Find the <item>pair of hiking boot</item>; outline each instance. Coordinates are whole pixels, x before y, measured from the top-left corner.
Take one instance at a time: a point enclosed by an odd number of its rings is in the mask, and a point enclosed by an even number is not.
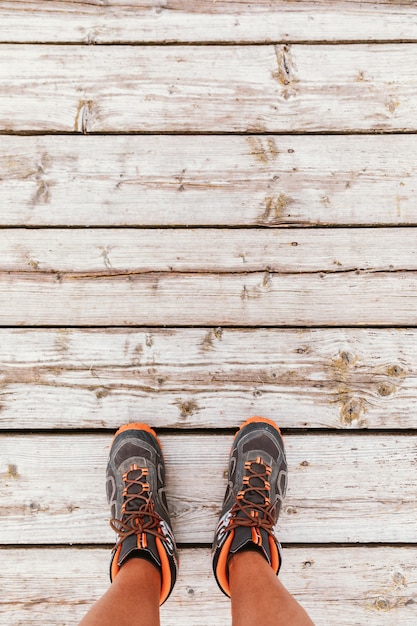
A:
[[[165,466],[160,443],[154,431],[147,424],[133,423],[124,426],[117,431],[112,444],[107,469],[107,495],[111,510],[111,526],[119,537],[111,556],[110,577],[113,581],[123,564],[132,557],[144,558],[154,564],[161,573],[160,605],[164,603],[172,591],[178,573],[178,555],[169,515],[165,490]],[[228,561],[232,555],[244,550],[260,551],[277,575],[281,564],[281,547],[274,534],[274,529],[286,491],[287,468],[282,437],[278,428],[272,421],[256,417],[245,421],[235,436],[230,454],[227,487],[220,518],[214,537],[213,548],[213,570],[219,588],[230,597]]]

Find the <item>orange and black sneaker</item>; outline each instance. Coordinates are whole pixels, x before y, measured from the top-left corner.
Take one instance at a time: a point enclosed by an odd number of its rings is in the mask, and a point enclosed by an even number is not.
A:
[[[230,454],[227,489],[219,522],[215,534],[213,546],[213,569],[216,580],[221,590],[230,597],[228,566],[228,558],[242,550],[256,550],[262,554],[278,575],[282,560],[280,544],[274,534],[274,529],[286,491],[287,479],[287,466],[282,436],[274,422],[260,417],[253,417],[243,423],[234,440]]]
[[[154,431],[146,424],[132,423],[121,427],[116,433],[111,447],[107,469],[107,496],[111,509],[111,518],[110,525],[119,537],[111,555],[110,576],[112,582],[123,565],[130,558],[143,558],[154,564],[161,573],[161,582],[160,605],[168,598],[175,584],[178,568],[178,558],[168,510],[165,492],[165,466],[160,444]]]

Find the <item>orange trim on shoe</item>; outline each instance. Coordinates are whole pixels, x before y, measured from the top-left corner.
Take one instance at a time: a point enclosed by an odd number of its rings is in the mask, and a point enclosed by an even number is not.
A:
[[[122,546],[120,545],[117,549],[113,558],[111,566],[111,582],[113,582],[117,574],[119,573],[120,569],[119,564],[118,566],[118,561],[120,554]]]
[[[146,533],[147,532],[137,533],[137,549],[142,550],[142,549],[146,549],[148,545]]]
[[[161,606],[164,603],[168,596],[170,592],[171,588],[171,570],[167,553],[160,538],[156,536],[155,541],[158,553],[161,563],[161,580],[160,603]]]
[[[229,536],[226,540],[220,553],[217,564],[216,571],[216,575],[218,582],[224,593],[230,597],[230,588],[229,581],[227,575],[227,561],[229,554],[229,550],[233,540],[235,532],[236,531],[232,530]]]
[[[268,536],[269,545],[271,558],[271,566],[275,573],[277,574],[279,569],[280,562],[278,549],[274,540],[271,536]]]
[[[133,422],[135,423],[131,423],[125,424],[118,429],[115,434],[113,440],[120,434],[129,430],[138,430],[145,431],[149,433],[154,436],[160,446],[162,446],[155,432],[148,424],[143,423],[139,423]]]
[[[252,527],[251,532],[252,538],[252,542],[256,545],[262,546],[262,537],[258,529],[254,527]]]
[[[278,431],[283,440],[283,436],[280,429],[276,424],[275,422],[267,418],[259,417],[260,416],[255,416],[246,420],[240,427],[236,434],[246,426],[252,423],[264,423],[268,424],[274,428]]]

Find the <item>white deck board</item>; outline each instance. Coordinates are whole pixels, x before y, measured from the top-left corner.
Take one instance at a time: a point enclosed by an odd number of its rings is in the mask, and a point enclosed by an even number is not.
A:
[[[417,616],[416,586],[417,582],[416,548],[392,547],[365,548],[359,547],[310,547],[284,547],[284,557],[280,579],[308,611],[317,626],[398,626],[414,626]],[[108,587],[109,549],[35,549],[2,549],[3,564],[0,574],[0,582],[5,600],[0,601],[0,620],[9,626],[19,626],[23,623],[29,623],[33,626],[75,626],[91,605]],[[229,626],[231,621],[229,600],[219,591],[211,573],[210,552],[206,549],[182,549],[180,553],[180,573],[172,595],[161,611],[162,626],[181,624],[187,626]]]
[[[415,197],[417,188],[416,136],[412,135],[250,136],[195,136],[191,135],[123,136],[0,136],[0,224],[4,226],[95,226],[174,226],[205,225],[217,226],[346,225],[416,225]]]
[[[156,272],[192,272],[209,273],[276,272],[282,274],[292,274],[328,272],[333,273],[359,270],[368,272],[417,271],[417,235],[415,230],[405,227],[376,229],[369,228],[307,229],[128,229],[22,229],[0,230],[0,272],[29,272],[36,276],[37,272],[65,273],[71,275],[84,274],[111,275]]]
[[[185,325],[256,326],[379,326],[383,325],[412,326],[417,323],[417,272],[369,272],[357,270],[348,272],[295,274],[261,273],[221,274],[121,273],[117,275],[92,272],[77,274],[67,274],[31,271],[26,273],[12,272],[0,272],[0,325],[33,326],[141,326]]]
[[[155,427],[176,428],[237,428],[246,415],[257,414],[276,419],[283,428],[380,428],[403,429],[416,427],[415,407],[417,392],[417,332],[413,329],[319,329],[307,330],[247,329],[113,329],[91,330],[63,329],[1,329],[0,334],[0,429],[116,428],[123,422],[151,420]]]
[[[414,542],[417,529],[417,507],[415,492],[416,435],[303,435],[286,435],[285,440],[289,469],[289,487],[278,525],[278,535],[283,542],[310,543],[345,542]],[[105,498],[105,466],[112,437],[107,435],[3,435],[0,439],[2,453],[0,493],[3,523],[0,528],[0,543],[13,545],[43,543],[50,544],[111,542],[114,536],[108,524],[108,508]],[[228,457],[233,436],[219,435],[174,434],[161,436],[167,467],[167,493],[172,512],[174,531],[179,543],[210,543],[220,512],[226,486]]]
[[[396,40],[417,39],[417,9],[411,0],[392,0],[383,2],[354,0],[344,1],[273,0],[249,3],[243,0],[224,1],[200,0],[167,0],[162,3],[158,0],[91,0],[87,3],[79,0],[47,0],[3,1],[0,6],[0,41],[15,42],[78,42],[82,43],[159,42],[248,42],[279,41]]]
[[[108,551],[114,540],[105,495],[105,468],[113,431],[123,423],[141,420],[159,429],[167,464],[169,501],[177,540],[181,545],[181,573],[172,600],[162,608],[162,626],[225,626],[231,622],[229,601],[214,586],[209,550],[224,494],[232,433],[249,415],[265,415],[284,427],[290,485],[276,531],[285,549],[282,579],[320,626],[414,626],[416,622],[416,549],[417,247],[415,199],[417,188],[417,6],[414,1],[240,0],[90,0],[9,0],[0,3],[0,538],[0,625],[74,626],[108,585]]]
[[[309,132],[416,131],[417,101],[415,97],[417,54],[417,44],[250,46],[80,46],[8,45],[0,45],[0,77],[3,87],[0,96],[0,130],[4,132],[158,132]]]

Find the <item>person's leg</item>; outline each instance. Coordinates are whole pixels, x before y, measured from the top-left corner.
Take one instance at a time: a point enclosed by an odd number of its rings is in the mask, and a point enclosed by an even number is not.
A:
[[[105,594],[92,608],[78,626],[159,626],[159,604],[161,581],[160,573],[152,564],[143,559],[134,558],[128,561],[121,569],[118,576]]]
[[[253,551],[243,551],[232,556],[228,564],[232,612],[233,626],[255,626],[259,624],[263,626],[315,626],[304,610],[281,583],[268,563],[262,555]]]
[[[117,431],[112,443],[107,470],[107,494],[112,516],[110,524],[119,537],[112,553],[110,572],[111,587],[82,620],[79,626],[159,626],[159,607],[169,596],[175,583],[178,568],[176,548],[165,495],[165,466],[160,444],[153,430],[145,424],[134,423],[125,425]]]
[[[282,559],[281,546],[273,533],[285,494],[287,482],[287,466],[282,436],[276,424],[263,418],[252,418],[244,423],[236,435],[230,453],[227,489],[220,518],[213,543],[213,571],[219,587],[232,601],[233,626],[310,626],[314,623],[277,578]]]

